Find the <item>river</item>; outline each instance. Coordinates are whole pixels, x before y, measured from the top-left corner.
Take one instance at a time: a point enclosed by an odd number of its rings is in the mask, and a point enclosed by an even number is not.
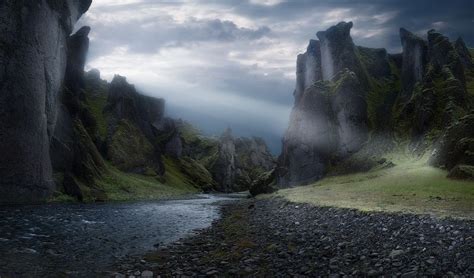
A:
[[[219,203],[235,200],[233,196],[201,194],[192,199],[145,202],[90,204],[56,204],[32,206],[0,207],[0,276],[42,277],[47,276],[92,276],[107,270],[114,264],[128,256],[140,255],[152,250],[158,246],[165,245],[184,237],[194,234],[196,230],[208,227],[220,216]]]

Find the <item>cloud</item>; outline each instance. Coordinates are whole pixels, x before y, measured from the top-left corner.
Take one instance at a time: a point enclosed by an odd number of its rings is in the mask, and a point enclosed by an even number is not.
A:
[[[206,132],[215,133],[230,125],[238,134],[263,136],[272,145],[273,151],[277,152],[281,137],[286,129],[293,98],[296,58],[297,54],[305,51],[308,41],[315,38],[315,33],[341,21],[354,21],[352,35],[356,44],[371,47],[385,47],[390,52],[397,52],[401,50],[398,28],[404,27],[424,35],[431,28],[438,29],[453,39],[462,34],[468,45],[474,46],[474,31],[472,27],[474,4],[472,0],[437,1],[436,5],[427,0],[334,1],[326,0],[296,0],[292,1],[274,0],[192,0],[170,1],[144,0],[94,0],[89,11],[81,20],[78,26],[86,24],[92,27],[88,68],[97,67],[109,80],[117,73],[126,76],[147,94],[164,97],[167,101],[168,114],[192,121]]]

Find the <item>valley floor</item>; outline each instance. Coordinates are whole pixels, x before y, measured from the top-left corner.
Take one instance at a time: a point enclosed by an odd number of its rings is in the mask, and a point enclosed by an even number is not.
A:
[[[412,154],[389,154],[385,158],[392,163],[392,167],[379,167],[368,172],[328,177],[310,185],[291,188],[278,191],[276,195],[293,202],[307,203],[319,206],[330,206],[342,208],[353,208],[365,211],[376,211],[397,212],[421,214],[427,214],[439,217],[450,217],[470,219],[474,220],[474,181],[464,180],[455,180],[447,178],[447,171],[427,165],[427,157],[414,158]]]
[[[420,275],[439,276],[443,274],[452,275],[474,275],[474,220],[443,218],[424,215],[377,212],[368,212],[352,209],[321,207],[308,204],[293,203],[281,198],[246,199],[238,203],[228,205],[223,207],[223,218],[197,236],[176,243],[147,255],[144,260],[138,259],[136,263],[121,265],[120,272],[129,275],[144,270],[151,270],[162,277],[181,276],[281,276],[336,276],[340,275],[373,276],[387,274],[405,277],[415,277]]]

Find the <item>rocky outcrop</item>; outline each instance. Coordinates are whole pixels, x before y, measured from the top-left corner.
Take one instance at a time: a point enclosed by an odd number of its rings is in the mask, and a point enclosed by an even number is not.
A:
[[[107,171],[105,163],[94,142],[97,136],[97,123],[88,106],[88,100],[84,91],[86,87],[84,75],[84,68],[89,47],[89,40],[88,36],[90,28],[86,26],[81,28],[67,40],[68,47],[66,73],[64,79],[63,90],[60,95],[60,111],[55,129],[51,141],[50,151],[53,169],[56,174],[61,173],[64,177],[63,181],[58,181],[57,188],[65,193],[75,197],[79,200],[106,200],[102,189],[97,186],[97,180]]]
[[[227,129],[219,139],[217,156],[209,169],[216,183],[216,190],[224,192],[231,192],[248,190],[254,180],[263,172],[271,170],[275,165],[273,157],[270,153],[264,141],[259,138],[234,138],[231,129]]]
[[[160,129],[163,125],[164,120],[164,100],[143,95],[137,92],[134,86],[128,83],[125,77],[116,75],[110,84],[107,102],[104,112],[109,114],[107,126],[107,156],[119,169],[140,173],[144,173],[151,169],[158,174],[162,175],[164,172],[164,168],[161,157],[162,153],[159,137],[163,135]],[[128,159],[133,157],[132,161]]]
[[[350,37],[351,22],[347,23],[343,22],[317,34],[321,41],[320,56],[321,56],[321,64],[308,70],[321,67],[323,74],[301,93],[300,100],[296,102],[290,117],[290,124],[283,140],[283,147],[278,166],[278,182],[279,186],[302,184],[317,180],[324,176],[331,160],[344,158],[360,149],[363,143],[367,140],[368,132],[367,107],[364,89],[368,83],[361,61],[357,57],[357,51]],[[310,44],[319,45],[312,40]],[[309,73],[297,73],[307,75]]]
[[[304,54],[300,54],[297,58],[296,73],[296,88],[294,94],[295,100],[295,104],[299,103],[304,91],[318,80],[322,79],[321,63],[322,65],[321,56],[321,46],[319,40],[310,40],[307,50]]]
[[[403,28],[400,28],[400,37],[403,50],[402,55],[402,59],[401,82],[402,86],[401,93],[401,97],[405,100],[409,99],[417,82],[422,82],[425,68],[426,68],[428,50],[426,41]]]
[[[465,68],[469,69],[473,69],[474,67],[474,63],[472,60],[472,56],[464,41],[460,36],[456,41],[454,46],[459,57],[460,57],[461,61],[465,67]]]
[[[355,46],[350,36],[351,23],[342,22],[325,31],[316,33],[320,41],[311,40],[306,53],[298,55],[296,75],[295,104],[291,114],[289,126],[283,138],[283,145],[277,168],[277,185],[281,187],[305,184],[318,180],[330,172],[334,174],[368,170],[380,164],[378,157],[393,148],[395,141],[409,140],[411,150],[420,155],[431,147],[434,141],[444,133],[448,126],[458,126],[457,121],[465,115],[470,108],[473,99],[467,92],[466,68],[471,60],[468,49],[460,39],[454,45],[443,35],[433,30],[428,31],[428,42],[401,27],[400,34],[403,50],[403,54],[389,54],[383,49],[374,49]],[[447,140],[461,145],[455,146],[443,141],[447,152],[454,155],[459,149],[465,155],[467,141],[472,135]],[[471,164],[462,159],[458,161],[440,150],[439,166],[456,161],[449,169],[459,164]],[[315,57],[316,65],[306,66],[307,56]],[[453,133],[447,129],[446,134]]]
[[[49,149],[50,139],[55,128],[58,112],[58,98],[66,67],[67,38],[72,31],[75,23],[91,4],[90,0],[78,1],[74,0],[58,1],[43,0],[35,1],[21,1],[5,0],[0,3],[0,80],[0,152],[2,156],[0,160],[0,203],[13,202],[17,203],[42,201],[50,194],[54,187]]]
[[[452,44],[447,37],[438,32],[434,30],[430,30],[428,33],[428,42],[429,60],[430,64],[434,69],[436,71],[441,71],[445,67],[449,68],[451,72],[457,80],[461,81],[462,85],[465,85],[465,81],[464,68],[462,64],[461,60],[456,50]]]
[[[465,116],[447,128],[444,134],[437,143],[430,159],[430,163],[435,166],[442,167],[451,170],[460,164],[474,165],[474,114],[472,113]]]
[[[164,111],[164,100],[162,99],[146,96],[138,93],[133,85],[128,83],[125,77],[118,75],[116,75],[110,84],[108,97],[106,111],[112,114],[109,123],[109,131],[113,133],[119,121],[125,119],[131,122],[141,129],[142,132],[150,139],[154,138],[155,134],[154,131],[163,119]]]
[[[253,181],[251,186],[249,190],[249,192],[252,196],[256,196],[262,194],[269,194],[274,192],[278,190],[275,186],[276,176],[276,171],[274,168],[273,170],[265,172],[261,174]]]

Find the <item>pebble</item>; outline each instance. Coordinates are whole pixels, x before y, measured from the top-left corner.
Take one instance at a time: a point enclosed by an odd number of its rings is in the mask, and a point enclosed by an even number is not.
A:
[[[473,222],[466,220],[440,219],[419,215],[361,212],[356,210],[321,207],[314,207],[304,204],[292,205],[277,199],[267,199],[255,200],[251,199],[224,206],[222,210],[223,218],[207,229],[194,236],[167,247],[165,255],[160,260],[141,264],[142,269],[152,269],[165,277],[182,276],[257,276],[261,277],[288,276],[323,276],[327,277],[368,276],[402,277],[406,278],[422,276],[438,276],[442,273],[450,273],[450,276],[462,276],[469,277],[473,272],[468,260],[474,257]],[[249,205],[255,209],[249,210]],[[149,267],[153,262],[155,267]]]

